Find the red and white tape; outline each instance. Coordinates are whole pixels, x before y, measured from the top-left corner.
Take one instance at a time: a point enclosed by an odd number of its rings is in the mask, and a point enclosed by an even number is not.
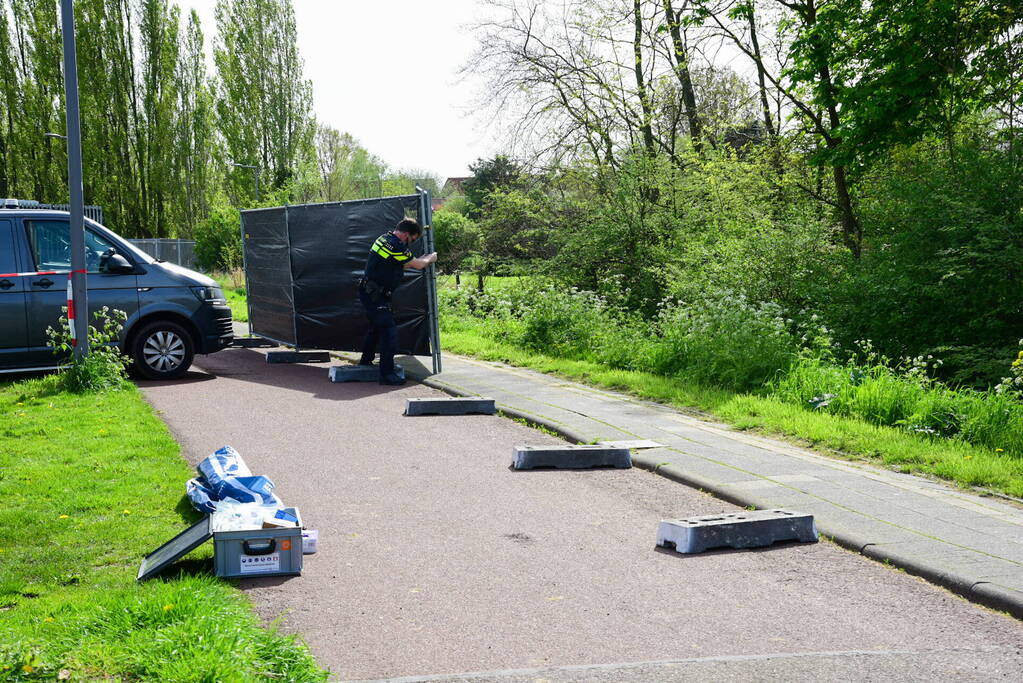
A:
[[[71,339],[71,343],[73,347],[77,345],[77,341],[75,329],[75,315],[73,295],[72,273],[68,272],[67,293],[67,316]]]

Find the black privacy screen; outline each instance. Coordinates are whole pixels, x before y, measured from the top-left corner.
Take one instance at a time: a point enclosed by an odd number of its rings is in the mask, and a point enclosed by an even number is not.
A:
[[[241,211],[244,257],[250,322],[253,334],[298,348],[359,351],[368,325],[357,294],[358,283],[363,275],[368,249],[378,236],[393,229],[405,215],[423,222],[419,195],[372,199]],[[404,283],[393,295],[393,308],[399,331],[399,354],[430,355],[429,298],[426,271],[406,269]],[[420,239],[411,246],[413,255],[422,256],[426,240]]]

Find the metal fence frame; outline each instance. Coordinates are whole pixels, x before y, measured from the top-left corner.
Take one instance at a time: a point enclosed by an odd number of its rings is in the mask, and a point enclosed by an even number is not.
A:
[[[249,240],[245,216],[268,211],[283,211],[285,223],[288,223],[288,210],[308,207],[318,207],[337,204],[356,204],[386,199],[398,199],[415,200],[408,208],[415,205],[418,212],[418,218],[424,229],[423,239],[426,254],[435,251],[435,242],[432,227],[432,204],[430,192],[417,185],[415,194],[321,203],[317,204],[289,205],[257,209],[243,210],[240,231],[243,247],[242,257],[247,279],[250,265],[247,245]],[[442,371],[435,266],[431,263],[424,273],[427,302],[426,320],[426,335],[428,339],[432,358],[433,373],[437,374]],[[249,335],[255,335],[279,344],[300,349],[297,329],[293,335],[293,341],[284,341],[253,330],[252,292],[251,288],[247,300],[249,324]],[[288,247],[290,252],[290,231],[285,231],[289,241]],[[292,325],[297,319],[292,310]],[[292,275],[291,287],[295,283]]]

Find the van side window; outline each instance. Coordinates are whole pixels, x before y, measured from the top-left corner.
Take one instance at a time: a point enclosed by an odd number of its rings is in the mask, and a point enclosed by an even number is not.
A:
[[[12,224],[8,221],[0,221],[0,275],[14,273],[18,271],[15,254],[14,234]]]
[[[68,221],[54,220],[26,220],[26,226],[30,247],[38,271],[61,270],[70,270],[70,230]],[[114,248],[113,244],[86,228],[85,233],[86,263],[87,271],[91,273],[99,273],[100,258],[106,250]]]

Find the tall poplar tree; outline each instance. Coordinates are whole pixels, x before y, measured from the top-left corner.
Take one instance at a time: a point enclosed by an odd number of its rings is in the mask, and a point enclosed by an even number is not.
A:
[[[218,72],[216,114],[218,127],[224,141],[228,162],[258,166],[262,185],[269,191],[287,188],[302,161],[313,159],[314,122],[311,116],[312,86],[303,76],[302,61],[299,56],[295,17],[291,0],[218,0],[216,8],[217,39],[215,43],[214,57]],[[228,167],[228,189],[232,196],[240,199],[254,197],[253,170]]]
[[[43,137],[46,132],[63,133],[63,80],[61,66],[62,52],[56,3],[36,0],[11,0],[10,9],[4,4],[4,24],[13,19],[4,41],[3,70],[5,83],[3,89],[4,129],[4,174],[9,196],[21,195],[51,201],[66,195],[66,153],[59,139]]]
[[[214,97],[211,84],[206,75],[203,33],[198,16],[193,9],[189,16],[176,73],[177,107],[178,114],[175,135],[177,190],[182,195],[176,205],[178,211],[175,218],[179,226],[179,236],[190,237],[197,223],[208,214],[210,197],[223,173],[218,173],[215,165],[218,154],[213,117]]]

